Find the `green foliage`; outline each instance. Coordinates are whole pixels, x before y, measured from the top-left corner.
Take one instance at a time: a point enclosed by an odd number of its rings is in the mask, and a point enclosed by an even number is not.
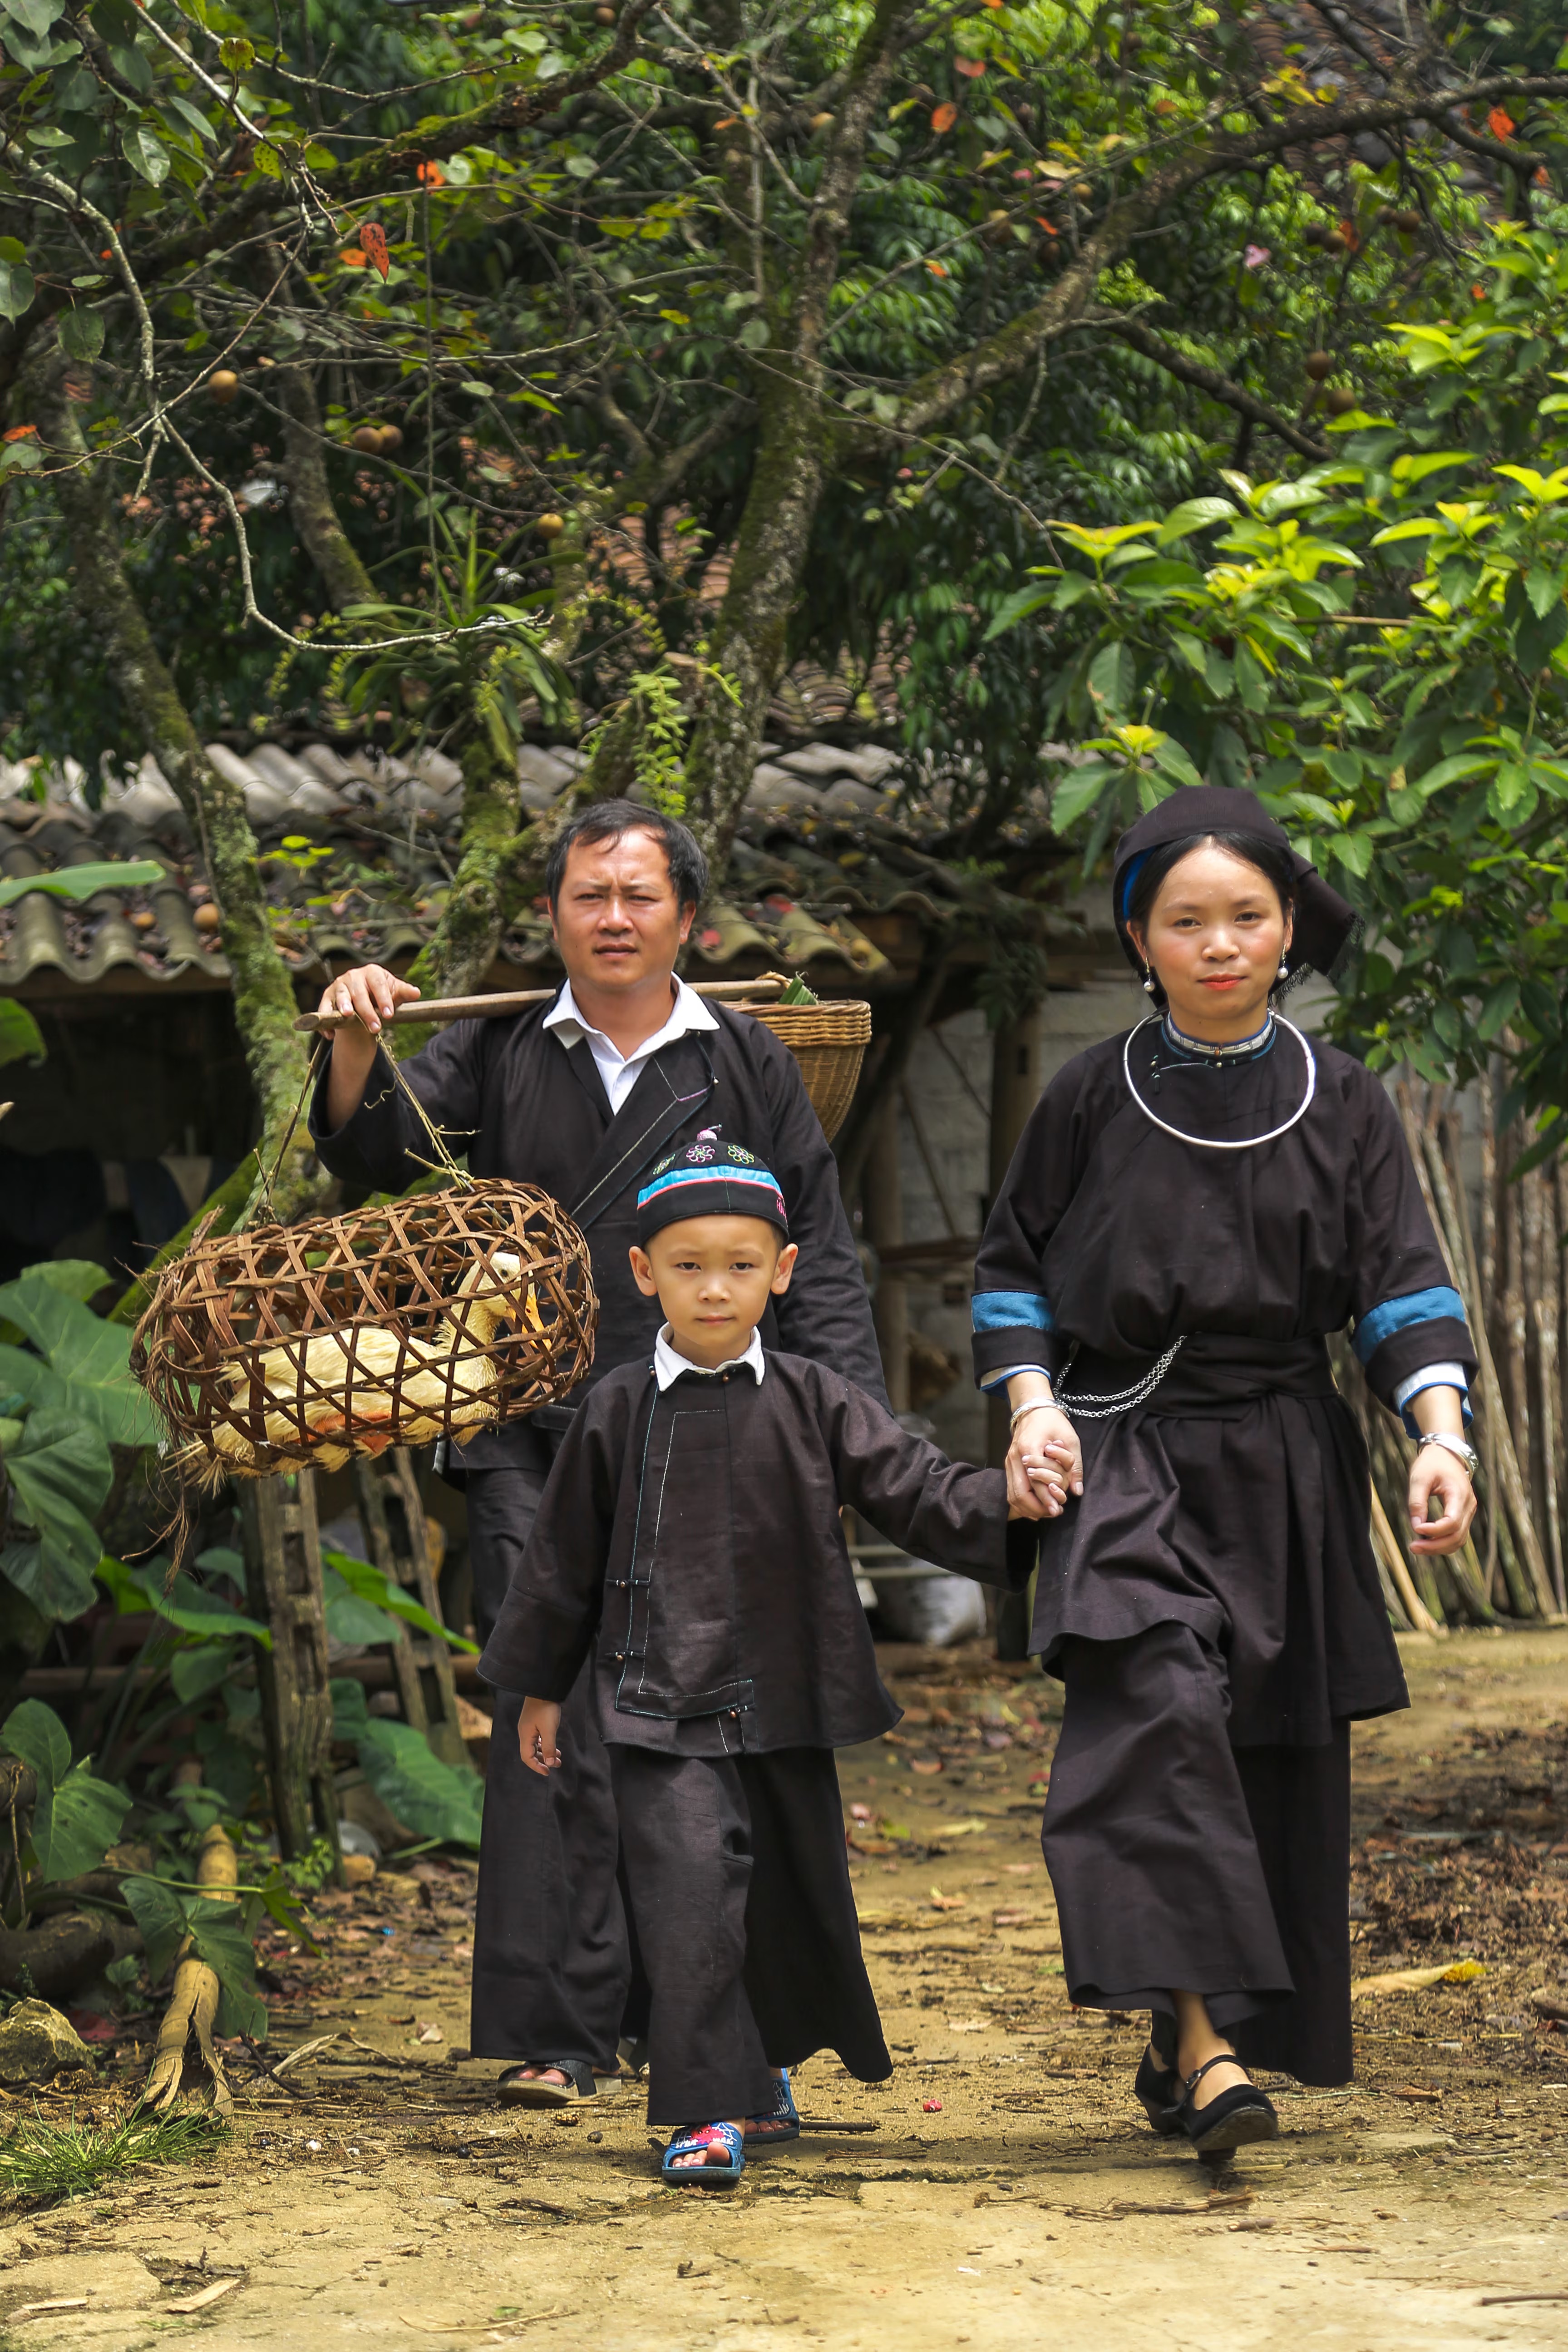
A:
[[[46,1047],[36,1020],[26,1006],[15,998],[0,998],[0,1065],[24,1058],[38,1063],[46,1059]]]
[[[267,2033],[267,2010],[256,1986],[253,1929],[239,1901],[225,1901],[178,1889],[162,1879],[132,1874],[123,1881],[123,1894],[143,1938],[149,1980],[156,1985],[183,1948],[211,1969],[221,1986],[215,2029],[221,2036],[245,2032],[260,2041]]]
[[[395,1636],[395,1628],[386,1625],[386,1615],[405,1622],[431,1637],[444,1640],[455,1650],[477,1656],[477,1645],[438,1622],[408,1591],[371,1564],[329,1548],[322,1551],[324,1590],[328,1594],[329,1631],[343,1643],[384,1643]],[[345,1629],[351,1624],[368,1629],[351,1632]],[[361,1614],[350,1616],[350,1603]]]
[[[1018,593],[1011,627],[1034,631],[1053,672],[1051,715],[1078,744],[1054,793],[1057,825],[1082,832],[1092,861],[1114,826],[1187,782],[1250,783],[1370,921],[1370,940],[1351,974],[1337,1022],[1375,1066],[1406,1060],[1425,1076],[1469,1078],[1500,1049],[1515,1067],[1512,1104],[1542,1112],[1554,1139],[1568,1102],[1568,1036],[1562,1003],[1568,961],[1568,375],[1552,367],[1568,331],[1568,214],[1534,231],[1502,224],[1477,265],[1487,281],[1457,320],[1398,326],[1405,380],[1384,415],[1347,414],[1335,460],[1262,483],[1229,470],[1228,493],[1113,532],[1052,525],[1065,561],[1032,568],[1050,586]]]
[[[370,1786],[392,1814],[417,1836],[478,1849],[483,1786],[476,1774],[445,1765],[434,1755],[423,1735],[413,1727],[370,1716],[361,1685],[344,1677],[331,1682],[334,1738],[353,1743]]]
[[[40,892],[80,903],[105,890],[140,887],[167,880],[166,869],[154,860],[90,863],[0,880],[0,908],[11,904],[30,892]]]
[[[21,1701],[0,1727],[0,1747],[34,1769],[37,1791],[30,1824],[28,1861],[35,1863],[44,1882],[71,1879],[97,1867],[118,1838],[131,1800],[125,1791],[92,1776],[88,1758],[72,1765],[69,1737],[57,1715],[40,1700]]]
[[[0,2192],[30,2205],[56,2203],[89,2194],[106,2180],[142,2167],[211,2159],[215,2146],[224,2138],[227,2126],[208,2113],[154,2116],[136,2112],[108,2124],[74,2120],[57,2124],[37,2115],[22,2116],[0,2143]]]
[[[246,1636],[270,1651],[273,1638],[266,1627],[243,1614],[217,1592],[197,1584],[184,1571],[178,1574],[166,1592],[168,1563],[162,1558],[131,1567],[105,1556],[95,1571],[122,1614],[151,1612],[204,1644],[227,1644]],[[233,1665],[232,1656],[221,1660],[225,1672]]]

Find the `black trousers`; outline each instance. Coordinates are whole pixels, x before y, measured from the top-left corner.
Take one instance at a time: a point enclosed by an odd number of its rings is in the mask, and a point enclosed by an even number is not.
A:
[[[883,2080],[893,2071],[863,1961],[844,1844],[841,1804],[831,1751],[797,1748],[758,1756],[695,1759],[619,1745],[609,1751],[637,1938],[652,1986],[648,2121],[675,2126],[761,2113],[772,2101],[771,2066],[793,2065],[823,2046],[835,2049],[849,2071],[863,2080]]]
[[[1079,2006],[1171,2011],[1170,1988],[1202,1992],[1214,2022],[1249,2063],[1289,2072],[1308,2084],[1342,2084],[1354,2073],[1349,1998],[1349,1740],[1343,1721],[1323,1748],[1230,1746],[1224,1664],[1186,1625],[1166,1622],[1123,1642],[1067,1641],[1056,1658],[1067,1699],[1042,1828],[1042,1847],[1058,1903],[1068,1992]]]
[[[490,1747],[478,1882],[471,2001],[471,2047],[476,2056],[547,2063],[569,2059],[612,2071],[620,2037],[642,2038],[647,2031],[648,1994],[628,1916],[609,1756],[592,1721],[587,1669],[562,1710],[563,1769],[544,1780],[523,1767],[517,1749],[518,1696],[498,1695]],[[495,1468],[468,1474],[466,1492],[477,1634],[486,1641],[528,1540],[545,1481],[543,1472]]]

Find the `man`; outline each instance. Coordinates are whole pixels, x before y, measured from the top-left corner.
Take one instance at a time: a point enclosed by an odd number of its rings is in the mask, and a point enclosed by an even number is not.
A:
[[[632,1278],[638,1186],[656,1157],[709,1129],[755,1153],[779,1176],[802,1270],[763,1322],[764,1343],[830,1364],[883,1402],[886,1397],[864,1284],[838,1192],[836,1167],[790,1055],[761,1023],[701,1000],[673,971],[708,882],[705,857],[685,827],[626,800],[590,805],[561,828],[546,871],[553,937],[568,979],[555,1003],[512,1016],[458,1022],[401,1067],[403,1078],[474,1173],[535,1183],[559,1199],[587,1234],[601,1309],[592,1381],[619,1365],[651,1356],[663,1318]],[[565,1705],[570,1763],[547,1782],[524,1771],[516,1739],[521,1694],[498,1694],[490,1756],[475,1948],[472,2044],[476,2053],[512,2059],[500,2095],[521,2105],[561,2105],[593,2092],[596,2073],[614,2073],[621,2030],[642,2022],[626,2006],[632,1971],[607,1756],[591,1720],[586,1676]],[[339,1031],[313,1106],[312,1132],[323,1164],[350,1183],[400,1192],[423,1172],[429,1141],[378,1045],[382,1022],[418,991],[373,964],[344,974],[324,992],[320,1010],[357,1013],[360,1024]],[[477,1633],[487,1640],[531,1527],[554,1452],[570,1419],[570,1400],[451,1449],[467,1490]]]

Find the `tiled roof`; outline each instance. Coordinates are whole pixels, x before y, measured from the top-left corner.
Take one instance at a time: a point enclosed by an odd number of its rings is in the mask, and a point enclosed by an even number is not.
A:
[[[947,863],[949,786],[939,777],[909,779],[892,751],[812,741],[787,750],[769,745],[754,773],[731,863],[729,896],[710,907],[692,950],[701,970],[799,967],[829,991],[888,989],[909,977],[937,931],[985,899],[994,887]],[[455,861],[464,788],[457,765],[435,751],[406,762],[315,742],[295,752],[264,742],[243,755],[217,742],[206,748],[214,765],[241,789],[259,843],[279,947],[307,997],[335,969],[370,959],[404,966],[434,930]],[[86,774],[72,761],[60,772],[0,762],[0,874],[6,877],[108,859],[157,861],[168,878],[149,887],[106,891],[80,904],[30,892],[0,912],[0,992],[47,998],[67,985],[117,992],[227,988],[230,971],[211,912],[204,859],[177,799],[151,754],[124,777],[106,770],[100,806],[89,805]],[[554,956],[541,908],[514,927],[490,975],[493,984],[554,976]],[[570,746],[528,746],[518,757],[525,808],[547,808],[580,764]],[[1055,857],[1041,803],[1015,825],[1008,863],[1037,872]]]

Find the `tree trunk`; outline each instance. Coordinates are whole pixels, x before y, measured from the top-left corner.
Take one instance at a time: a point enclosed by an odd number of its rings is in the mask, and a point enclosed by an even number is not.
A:
[[[311,373],[306,366],[279,368],[273,378],[284,416],[285,473],[289,491],[289,512],[305,549],[321,578],[329,604],[340,613],[349,606],[380,601],[374,585],[337,511],[327,476],[325,441]]]
[[[77,604],[104,642],[110,668],[136,727],[191,820],[205,855],[209,880],[223,919],[222,942],[230,964],[236,1020],[262,1116],[262,1164],[270,1171],[300,1097],[308,1068],[306,1051],[293,1026],[297,1010],[291,977],[274,948],[256,844],[240,790],[214,772],[153,638],[126,571],[104,463],[91,459],[57,361],[43,372],[37,414],[51,451],[68,461],[53,471],[49,480],[70,534]],[[298,1129],[271,1189],[277,1214],[286,1220],[306,1212],[322,1189],[307,1138]]]

